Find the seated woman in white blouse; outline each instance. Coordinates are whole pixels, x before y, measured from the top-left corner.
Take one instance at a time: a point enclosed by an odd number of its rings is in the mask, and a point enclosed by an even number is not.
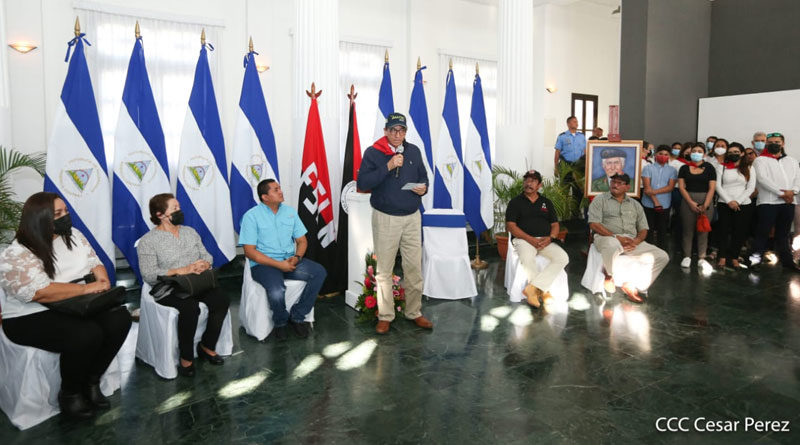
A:
[[[740,251],[751,231],[754,209],[751,205],[751,194],[755,191],[756,173],[749,163],[743,160],[744,147],[736,141],[728,146],[723,162],[716,166],[717,173],[716,192],[718,196],[717,210],[719,218],[716,225],[720,250],[718,267],[724,267],[728,266],[737,269],[741,267],[738,259]]]
[[[121,306],[88,318],[81,318],[50,310],[42,304],[109,289],[110,284],[107,272],[83,234],[71,227],[71,218],[64,201],[53,193],[41,192],[30,196],[23,206],[20,223],[14,242],[0,254],[0,284],[8,296],[2,308],[2,327],[7,337],[14,343],[60,353],[60,370],[62,381],[58,399],[62,413],[73,418],[85,419],[92,416],[96,408],[108,408],[110,404],[100,391],[98,383],[126,338],[131,324],[130,314]],[[97,280],[87,284],[70,283],[92,272]]]

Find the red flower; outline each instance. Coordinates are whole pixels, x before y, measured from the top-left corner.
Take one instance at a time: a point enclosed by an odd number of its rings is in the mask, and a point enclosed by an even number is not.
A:
[[[366,308],[370,309],[376,306],[377,302],[375,297],[371,296],[367,296],[366,298],[365,296],[364,304]]]
[[[372,285],[372,283],[369,277],[366,277],[364,280],[364,284],[367,289],[370,289]]]

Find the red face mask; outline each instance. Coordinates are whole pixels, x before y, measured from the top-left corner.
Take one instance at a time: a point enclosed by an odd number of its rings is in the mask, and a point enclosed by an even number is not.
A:
[[[655,161],[661,165],[662,165],[666,164],[669,160],[669,155],[656,155],[655,159],[657,160]]]

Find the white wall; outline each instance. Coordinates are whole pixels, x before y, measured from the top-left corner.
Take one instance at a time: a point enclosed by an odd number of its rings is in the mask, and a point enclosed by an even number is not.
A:
[[[433,141],[437,141],[443,98],[443,89],[447,66],[440,66],[440,53],[497,60],[497,6],[489,2],[458,0],[339,0],[339,32],[342,39],[360,40],[366,43],[389,44],[395,105],[398,110],[407,112],[417,56],[429,67],[424,73]],[[295,19],[294,2],[282,0],[231,0],[223,2],[212,0],[139,0],[133,7],[167,18],[172,14],[205,17],[211,22],[224,24],[222,41],[218,48],[221,81],[216,87],[226,145],[230,150],[243,72],[241,61],[246,49],[248,35],[252,35],[259,61],[271,67],[261,78],[275,133],[281,174],[286,178],[300,173],[292,171],[292,155],[301,153],[300,147],[291,146],[296,139],[292,122],[292,99],[303,90],[292,91],[292,29]],[[607,105],[618,103],[619,43],[619,18],[609,15],[609,8],[580,1],[566,6],[545,5],[536,8],[535,14],[544,14],[542,30],[536,32],[543,37],[536,54],[542,53],[541,83],[552,82],[559,88],[556,94],[542,93],[541,103],[545,124],[541,155],[551,160],[553,142],[570,110],[569,93],[576,92],[600,95],[600,126],[607,121]],[[67,41],[71,38],[75,14],[72,1],[52,1],[5,0],[5,41],[28,40],[38,43],[40,48],[26,55],[9,52],[8,79],[10,86],[12,144],[24,152],[45,151],[54,113],[67,67],[63,60]],[[42,180],[26,172],[15,184],[15,190],[21,199],[40,189]],[[125,0],[97,0],[98,5],[115,8],[130,8]],[[370,143],[370,129],[361,129],[363,144]],[[329,159],[329,168],[340,168],[338,160]],[[286,194],[296,201],[296,191],[288,189]],[[358,110],[369,114],[374,110]]]
[[[598,123],[608,134],[608,106],[619,104],[620,32],[620,15],[610,15],[612,8],[589,2],[577,2],[564,6],[549,4],[534,8],[535,17],[544,16],[537,24],[542,23],[545,28],[543,33],[544,72],[542,90],[549,84],[558,88],[555,93],[543,92],[544,142],[544,170],[549,173],[552,169],[553,148],[557,135],[566,129],[566,119],[571,113],[571,93],[579,93],[597,95],[599,99],[598,108]]]
[[[0,30],[0,145],[8,147],[12,144],[10,105],[8,75],[7,67],[8,63],[7,53],[9,48],[3,43],[7,41],[5,27],[5,0],[0,0]]]

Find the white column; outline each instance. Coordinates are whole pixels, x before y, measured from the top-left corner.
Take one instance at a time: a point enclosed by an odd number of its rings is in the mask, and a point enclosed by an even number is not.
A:
[[[0,0],[0,145],[7,147],[12,147],[13,138],[11,132],[10,105],[8,75],[8,62],[7,53],[8,49],[6,35],[5,0]]]
[[[296,208],[299,189],[304,138],[310,100],[306,93],[314,81],[317,91],[322,90],[322,94],[318,99],[319,110],[325,142],[329,172],[334,203],[334,215],[338,219],[338,206],[341,183],[341,175],[339,137],[340,101],[339,82],[339,0],[295,0],[295,24],[293,32],[293,109],[294,123],[293,127],[292,170],[285,178],[291,178],[291,192],[286,201]]]
[[[543,122],[541,100],[541,93],[537,105],[535,88],[544,88],[537,84],[534,69],[534,9],[533,0],[500,0],[498,11],[498,81],[497,104],[497,145],[494,163],[522,172],[529,168],[545,170],[542,153],[542,132]]]

